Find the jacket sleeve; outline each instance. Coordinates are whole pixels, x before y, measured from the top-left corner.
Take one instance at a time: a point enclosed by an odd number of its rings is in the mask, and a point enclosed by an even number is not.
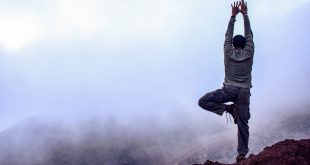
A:
[[[233,50],[232,42],[234,29],[234,25],[236,20],[234,16],[233,15],[230,19],[227,30],[225,35],[224,48],[224,54],[226,55],[230,54]]]
[[[244,49],[239,53],[236,53],[233,48],[231,50],[225,47],[225,54],[231,59],[235,61],[241,62],[253,57],[254,53],[254,49],[253,34],[251,28],[249,19],[248,15],[243,15],[244,19],[244,34],[246,42]]]
[[[246,44],[244,50],[247,57],[252,57],[254,54],[254,48],[253,35],[250,24],[249,18],[247,14],[245,15],[243,15],[244,21],[244,35],[246,40]]]

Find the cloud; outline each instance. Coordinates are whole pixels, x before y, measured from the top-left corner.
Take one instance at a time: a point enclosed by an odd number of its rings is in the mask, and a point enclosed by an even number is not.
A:
[[[293,1],[285,0],[286,1],[280,0],[269,1],[267,0],[263,0],[259,1],[254,1],[249,3],[251,9],[253,9],[253,14],[256,19],[268,20],[278,18],[284,17],[288,14],[296,10],[304,5],[309,3],[309,0],[297,0]]]
[[[221,13],[229,9],[229,5],[222,7],[226,2],[222,1],[216,2],[199,0],[188,3],[184,1],[166,0],[150,0],[146,1],[140,0],[131,1],[121,0],[62,0],[49,1],[45,0],[41,1],[30,0],[26,2],[13,1],[11,2],[0,2],[1,7],[0,18],[0,44],[10,50],[18,50],[32,43],[38,42],[42,39],[47,38],[92,38],[104,43],[117,44],[130,41],[139,38],[150,38],[155,41],[164,42],[168,42],[172,38],[179,35],[183,28],[187,26],[207,24],[199,21],[211,22],[216,23],[212,16],[216,13]],[[309,0],[287,1],[265,1],[249,2],[250,9],[256,19],[272,19],[276,17],[283,17],[287,14],[295,10],[299,7],[309,2]],[[235,29],[241,31],[239,26]],[[204,16],[207,20],[202,20]],[[191,22],[196,20],[196,24]],[[208,27],[213,27],[211,23]],[[205,7],[205,10],[200,9]]]
[[[161,0],[140,1],[108,0],[104,1],[94,0],[65,0],[61,1],[42,1],[38,6],[38,2],[32,1],[27,5],[22,3],[19,5],[15,4],[7,5],[7,12],[1,12],[0,25],[1,36],[0,44],[11,50],[17,50],[35,41],[39,41],[43,37],[61,38],[92,37],[108,43],[116,43],[129,40],[135,38],[143,37],[163,40],[176,32],[180,25],[185,24],[184,17],[185,13],[182,9],[183,3],[177,3],[172,0],[167,1]]]
[[[196,0],[192,1],[160,0],[136,0],[132,1],[120,0],[75,0],[44,0],[40,1],[36,0],[14,0],[0,3],[0,45],[4,48],[11,50],[8,54],[22,54],[22,57],[14,58],[1,53],[1,65],[0,73],[3,89],[0,96],[2,102],[1,107],[3,114],[0,121],[9,123],[25,116],[52,111],[56,113],[89,113],[93,111],[100,113],[118,113],[128,117],[128,113],[133,115],[155,111],[165,115],[169,109],[198,109],[197,100],[203,93],[221,86],[224,74],[222,44],[230,13],[230,2]],[[276,2],[265,1],[249,2],[250,16],[257,46],[253,78],[254,78],[253,105],[257,107],[274,102],[278,104],[280,99],[279,92],[294,90],[291,81],[287,81],[287,72],[282,72],[288,66],[279,63],[278,58],[274,58],[278,53],[282,57],[291,57],[291,53],[303,60],[298,66],[307,66],[303,57],[307,57],[307,44],[299,44],[299,49],[286,50],[287,46],[281,46],[286,40],[277,38],[291,29],[292,25],[302,27],[291,14],[285,22],[268,15],[268,13],[285,13],[277,8],[285,8],[293,4],[294,10],[306,3],[299,1],[295,2],[281,1]],[[305,81],[299,81],[300,91],[304,91],[307,78],[305,70],[298,69],[291,70],[291,75],[299,72]],[[236,32],[241,33],[243,29],[242,18],[237,18]],[[294,31],[293,37],[303,36],[306,28]],[[265,9],[270,6],[281,5],[262,13],[262,17],[254,14]],[[289,88],[279,88],[278,82],[289,82]],[[282,29],[270,28],[270,20],[277,26],[280,21]],[[274,89],[275,85],[278,92],[274,92],[266,97],[266,89]],[[287,58],[280,58],[290,63],[293,61]],[[271,99],[270,95],[277,96],[277,100]],[[266,77],[272,80],[273,84],[267,81]],[[304,92],[300,97],[308,96]],[[266,69],[268,64],[273,67]],[[274,43],[279,46],[277,49]],[[265,19],[269,20],[267,24]]]
[[[17,11],[12,10],[8,11],[1,11],[0,14],[0,44],[6,48],[10,50],[15,50],[19,49],[36,41],[41,38],[45,36],[45,30],[41,23],[40,24],[40,19],[33,13],[29,11]]]

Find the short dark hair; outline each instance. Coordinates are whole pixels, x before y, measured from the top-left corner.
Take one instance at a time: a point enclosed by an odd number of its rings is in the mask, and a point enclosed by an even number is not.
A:
[[[242,48],[242,50],[245,46],[246,42],[245,37],[244,37],[241,35],[237,35],[233,37],[233,44],[234,48]]]

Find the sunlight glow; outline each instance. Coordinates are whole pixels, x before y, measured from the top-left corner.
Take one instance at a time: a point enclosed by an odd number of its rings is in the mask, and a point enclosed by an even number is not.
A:
[[[218,4],[224,3],[223,1],[217,2],[208,1],[208,2],[198,0],[192,3],[182,2],[176,2],[173,0],[151,0],[147,1],[137,0],[133,1],[119,0],[57,0],[53,1],[40,1],[40,9],[33,7],[37,2],[33,1],[31,5],[25,6],[21,5],[9,6],[2,5],[0,8],[0,45],[9,50],[18,50],[38,41],[41,39],[51,38],[79,38],[83,39],[86,37],[95,39],[100,42],[112,44],[118,44],[124,42],[129,42],[138,38],[148,38],[163,43],[172,38],[179,35],[180,29],[185,26],[191,26],[193,20],[188,19],[198,17],[200,14],[195,12],[195,8],[191,7],[192,4],[199,4],[203,6],[223,6]],[[249,3],[251,10],[257,22],[270,19],[277,17],[283,17],[309,1],[310,0],[284,1],[277,0],[273,1],[262,0],[262,1],[253,2]],[[214,7],[217,9],[211,8],[205,11],[210,14],[222,9]],[[211,29],[208,31],[213,31],[216,29]],[[224,7],[229,8],[229,5]],[[241,29],[237,27],[236,30]]]
[[[108,0],[104,1],[92,0],[61,0],[63,1],[43,2],[42,9],[38,10],[28,6],[24,7],[25,11],[20,11],[20,7],[0,13],[0,44],[10,50],[17,50],[26,46],[34,42],[43,37],[69,38],[72,37],[92,37],[99,38],[99,40],[108,43],[117,43],[140,37],[144,37],[156,39],[159,38],[163,41],[172,34],[176,33],[181,24],[185,24],[184,16],[186,12],[182,11],[182,3],[176,3],[173,1],[158,0],[144,1],[140,1]]]
[[[40,23],[39,19],[34,15],[29,13],[30,12],[7,12],[3,13],[4,12],[0,13],[0,45],[1,45],[10,50],[14,51],[26,46],[34,42],[43,37],[44,32],[43,28]]]

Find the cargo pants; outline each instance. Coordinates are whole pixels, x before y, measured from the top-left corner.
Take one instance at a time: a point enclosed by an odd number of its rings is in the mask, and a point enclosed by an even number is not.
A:
[[[243,88],[232,86],[223,86],[222,88],[208,93],[206,94],[201,98],[200,98],[198,103],[200,107],[208,111],[212,112],[221,116],[226,110],[227,105],[223,103],[232,102],[236,105],[238,114],[238,118],[237,122],[238,128],[238,145],[237,152],[240,154],[247,154],[249,150],[248,146],[249,136],[249,130],[248,121],[250,118],[250,110],[249,112],[250,98],[251,94],[249,88]]]

